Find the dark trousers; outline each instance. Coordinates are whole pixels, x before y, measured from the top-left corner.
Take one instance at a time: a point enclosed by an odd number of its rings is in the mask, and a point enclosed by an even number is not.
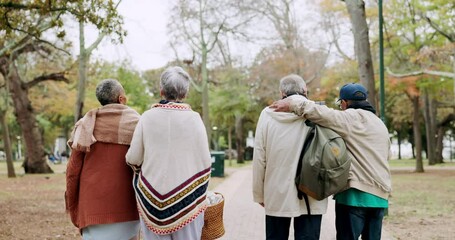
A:
[[[379,208],[359,207],[349,206],[341,204],[336,204],[335,208],[336,214],[336,219],[335,221],[337,233],[337,240],[357,240],[361,234],[363,240],[380,240],[381,238],[382,222],[384,215],[385,208]]]
[[[302,215],[298,217],[294,217],[294,240],[318,240],[320,236],[321,224],[322,219],[322,215]],[[290,227],[291,219],[290,217],[278,217],[270,216],[266,215],[266,240],[287,240],[289,236],[289,231]]]

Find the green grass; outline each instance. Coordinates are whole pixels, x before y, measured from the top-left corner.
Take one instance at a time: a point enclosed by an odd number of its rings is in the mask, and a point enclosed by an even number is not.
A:
[[[397,221],[405,219],[411,215],[418,217],[433,217],[455,212],[455,203],[453,203],[455,191],[455,177],[444,177],[432,174],[421,174],[417,173],[413,174],[396,174],[392,173],[393,190],[391,199],[390,221]]]
[[[416,160],[414,159],[393,159],[389,161],[389,164],[391,168],[396,167],[415,167],[416,165]],[[441,164],[433,165],[439,167],[451,166],[455,167],[455,160],[444,160],[445,162]],[[427,166],[429,166],[428,161],[429,160],[425,159],[423,161],[424,168]]]
[[[66,170],[66,164],[55,164],[48,162],[48,163],[52,170],[56,173],[64,173]],[[14,161],[13,163],[15,170],[15,174],[18,175],[25,175],[24,170],[22,167],[22,161]],[[3,175],[7,175],[7,166],[6,161],[0,161],[0,176]]]
[[[455,236],[455,231],[452,226],[455,219],[454,213],[455,211],[455,163],[450,163],[442,164],[431,167],[424,163],[424,173],[417,173],[412,170],[415,165],[415,160],[407,160],[402,162],[396,162],[392,161],[391,165],[392,181],[392,192],[389,201],[388,215],[385,217],[384,222],[387,230],[397,239],[449,239],[448,236]]]
[[[399,159],[394,159],[389,161],[389,165],[392,167],[412,167],[416,165],[415,163],[415,159],[403,159],[397,160]]]

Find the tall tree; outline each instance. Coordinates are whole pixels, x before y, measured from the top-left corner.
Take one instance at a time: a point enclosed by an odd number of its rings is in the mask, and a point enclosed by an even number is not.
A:
[[[358,60],[358,72],[360,83],[366,87],[369,93],[368,97],[368,101],[371,103],[377,108],[375,85],[374,74],[374,69],[370,47],[369,28],[366,20],[365,3],[363,0],[344,0],[351,20],[353,36],[354,36],[354,46],[357,62]]]
[[[51,49],[46,47],[50,45],[59,48],[58,45],[52,45],[49,40],[43,40],[42,33],[54,28],[57,38],[61,37],[62,35],[59,23],[61,23],[60,14],[54,13],[52,7],[38,2],[37,3],[27,2],[22,3],[16,2],[0,3],[1,24],[0,57],[0,72],[7,83],[9,93],[11,97],[17,121],[21,127],[26,151],[24,164],[23,165],[26,173],[45,173],[52,172],[46,161],[42,138],[28,95],[29,88],[42,81],[52,78],[65,78],[62,72],[41,73],[33,77],[32,80],[23,80],[24,76],[18,66],[25,70],[29,62],[33,62],[34,57],[30,57],[32,53],[38,53],[49,58]],[[28,61],[23,60],[19,65],[20,58],[26,58],[25,56],[29,57]]]
[[[295,59],[293,53],[287,50],[282,46],[271,46],[273,47],[263,49],[257,56],[253,64],[250,68],[249,79],[250,83],[253,87],[253,92],[262,106],[266,106],[270,104],[280,96],[278,88],[278,83],[281,78],[289,74],[294,72],[294,65],[288,63],[299,61],[303,67],[300,76],[307,82],[312,94],[317,92],[318,85],[312,85],[311,83],[314,79],[319,78],[319,72],[324,68],[327,57],[327,53],[322,51],[311,51],[303,46],[296,50],[300,52],[300,59]]]
[[[422,157],[422,135],[420,125],[421,120],[420,101],[420,91],[417,86],[417,82],[421,78],[413,76],[404,76],[396,75],[389,73],[391,77],[391,85],[402,90],[408,97],[412,104],[412,114],[413,136],[415,149],[416,165],[415,172],[424,172],[423,162]]]
[[[7,169],[7,173],[9,178],[15,178],[16,176],[14,166],[13,164],[12,149],[10,137],[9,129],[7,121],[7,113],[9,102],[8,104],[7,90],[6,92],[7,85],[6,87],[7,82],[5,80],[4,82],[1,86],[0,84],[0,100],[3,104],[0,107],[0,124],[1,128],[0,128],[3,134],[3,142],[6,158]]]
[[[442,142],[442,138],[438,138],[438,113],[437,108],[443,105],[454,104],[454,95],[446,92],[448,82],[440,81],[448,77],[452,78],[452,73],[439,70],[446,70],[451,68],[446,64],[450,61],[447,54],[446,41],[441,37],[437,37],[438,33],[429,24],[423,24],[425,20],[423,16],[423,6],[428,7],[427,3],[419,6],[420,2],[405,0],[396,0],[388,2],[386,6],[394,17],[387,18],[386,25],[386,42],[389,47],[389,66],[395,68],[397,73],[390,73],[395,77],[399,77],[403,78],[416,76],[418,80],[417,84],[421,90],[424,109],[427,154],[430,164],[434,164],[442,161]],[[430,16],[437,16],[438,14],[431,13]]]
[[[320,6],[321,16],[321,25],[326,33],[329,44],[337,50],[332,53],[336,56],[340,58],[344,61],[355,61],[355,56],[350,52],[355,49],[353,49],[351,42],[346,39],[352,39],[352,31],[350,27],[346,27],[350,24],[349,16],[346,10],[346,6],[341,1],[321,0]]]
[[[60,81],[66,81],[65,72],[43,73],[39,76],[35,77],[31,80],[24,80],[20,70],[18,68],[18,58],[36,52],[46,55],[51,54],[50,50],[40,45],[43,43],[36,41],[31,41],[26,45],[14,51],[10,54],[6,54],[0,57],[0,72],[8,83],[10,92],[12,98],[16,116],[18,122],[21,127],[26,149],[26,157],[23,165],[26,173],[48,173],[53,172],[47,164],[42,136],[37,123],[34,111],[28,96],[29,89],[41,82],[49,80]]]
[[[72,16],[81,21],[94,24],[97,28],[101,29],[106,33],[114,32],[122,36],[123,32],[118,27],[122,23],[115,10],[115,5],[112,1],[106,0],[76,1],[51,1],[25,1],[21,2],[13,1],[0,3],[1,25],[3,39],[0,43],[0,71],[4,77],[10,84],[10,91],[17,119],[21,127],[26,147],[26,156],[24,167],[27,173],[40,173],[53,172],[47,164],[41,132],[39,130],[35,115],[28,96],[29,89],[40,82],[48,80],[67,80],[62,70],[55,72],[42,72],[34,76],[28,76],[33,80],[27,80],[22,69],[18,68],[17,62],[20,56],[27,56],[31,53],[39,53],[46,58],[52,57],[51,49],[56,49],[63,52],[66,44],[62,40],[65,36],[63,16],[67,15]],[[25,61],[19,67],[23,68],[34,61]],[[85,12],[79,12],[82,6]]]
[[[296,18],[295,9],[295,0],[280,0],[278,1],[268,0],[266,1],[259,1],[255,2],[251,9],[260,13],[262,17],[263,17],[271,23],[279,37],[285,50],[290,52],[294,55],[294,59],[299,60],[299,50],[303,45],[300,35],[299,25]],[[302,61],[291,61],[290,64],[293,65],[292,70],[295,74],[302,74]]]
[[[173,3],[171,14],[172,18],[168,25],[168,29],[171,35],[171,39],[173,39],[172,46],[176,46],[182,44],[187,47],[186,51],[192,53],[193,57],[199,64],[191,60],[187,63],[192,63],[198,67],[200,72],[200,82],[192,82],[194,87],[202,94],[202,116],[206,129],[207,134],[210,141],[212,127],[210,122],[209,111],[209,73],[208,69],[209,61],[209,57],[217,45],[220,38],[229,34],[238,34],[242,33],[241,28],[251,20],[251,16],[243,12],[241,8],[243,1],[229,1],[215,0],[211,1],[205,0],[178,0]],[[176,49],[177,52],[182,49]]]
[[[249,121],[254,122],[256,121],[260,110],[251,94],[249,84],[243,79],[246,79],[246,72],[240,68],[232,68],[228,66],[218,68],[214,71],[220,83],[210,92],[215,96],[210,103],[212,118],[218,127],[218,130],[227,129],[228,149],[231,150],[233,145],[232,142],[232,131],[234,130],[235,145],[237,150],[237,159],[238,163],[244,163],[245,135],[245,122]]]
[[[441,0],[426,0],[414,2],[419,10],[419,14],[431,27],[438,34],[444,38],[448,41],[448,50],[452,49],[451,53],[452,57],[452,73],[454,74],[452,78],[453,80],[453,104],[455,104],[455,32],[454,28],[455,22],[455,11],[452,10],[455,9],[455,4],[453,1]]]
[[[74,121],[77,122],[83,115],[84,104],[87,76],[87,64],[90,60],[90,56],[107,34],[116,33],[120,42],[122,41],[123,37],[127,33],[122,29],[123,19],[117,12],[117,8],[121,1],[119,0],[116,4],[114,1],[106,0],[85,0],[83,1],[78,1],[73,13],[77,20],[79,25],[79,45],[78,68],[78,93],[75,106]],[[86,46],[85,31],[85,27],[88,22],[94,25],[98,28],[99,32],[97,39],[91,43],[88,47]]]

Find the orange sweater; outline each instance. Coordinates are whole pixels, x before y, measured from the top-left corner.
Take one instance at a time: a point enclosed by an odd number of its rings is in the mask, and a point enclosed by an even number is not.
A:
[[[67,181],[67,187],[65,195],[66,205],[66,211],[70,213],[71,220],[75,226],[81,229],[90,225],[122,222],[138,220],[138,211],[136,205],[135,195],[132,184],[133,174],[131,168],[126,165],[125,156],[129,146],[109,143],[97,142],[91,146],[90,152],[84,152],[73,150],[67,167],[66,177]]]

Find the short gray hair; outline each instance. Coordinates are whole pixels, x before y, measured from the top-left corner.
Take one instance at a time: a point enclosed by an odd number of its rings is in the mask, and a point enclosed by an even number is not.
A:
[[[191,79],[188,73],[184,71],[181,67],[173,66],[175,67],[170,67],[165,70],[161,75],[160,80],[160,87],[166,100],[177,100],[185,98],[189,90],[190,80]]]
[[[305,82],[302,77],[299,76],[295,74],[291,74],[282,78],[280,81],[280,91],[286,95],[287,96],[293,95],[296,94],[306,96],[307,92],[307,87]]]
[[[115,103],[119,103],[119,97],[123,92],[124,94],[124,90],[122,86],[117,80],[113,79],[104,79],[97,85],[96,90],[96,96],[101,105],[105,105]]]

